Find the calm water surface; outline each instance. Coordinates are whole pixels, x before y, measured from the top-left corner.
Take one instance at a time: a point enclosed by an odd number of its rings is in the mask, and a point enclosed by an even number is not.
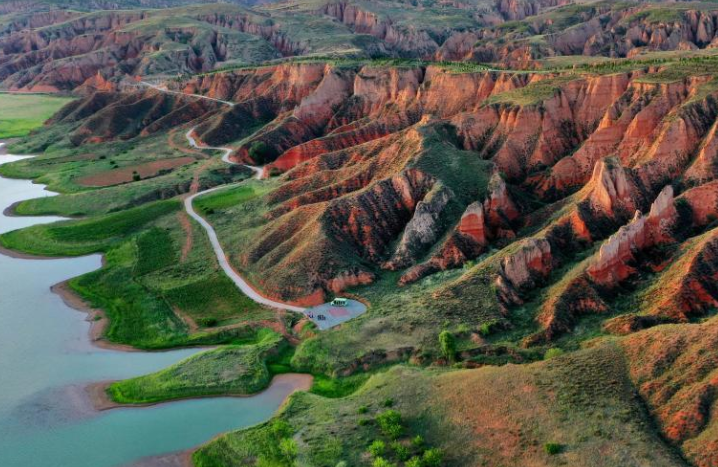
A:
[[[86,383],[102,380],[126,378],[158,370],[196,352],[189,350],[156,353],[122,352],[99,349],[91,345],[88,335],[89,326],[84,314],[67,307],[49,288],[56,283],[99,268],[101,259],[98,255],[71,259],[43,260],[14,259],[0,254],[0,467],[111,467],[128,465],[141,458],[187,449],[199,445],[219,433],[255,424],[269,418],[291,390],[288,384],[277,384],[262,394],[249,398],[215,398],[171,403],[148,408],[133,408],[96,412],[90,406],[84,390]],[[0,212],[15,201],[52,195],[41,186],[25,181],[0,178]],[[1,215],[0,233],[39,223],[54,221],[58,218],[20,218]],[[18,156],[0,155],[0,164],[16,161]]]

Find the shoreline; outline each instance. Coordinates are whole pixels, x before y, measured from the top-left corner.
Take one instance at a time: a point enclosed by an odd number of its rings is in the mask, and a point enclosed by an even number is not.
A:
[[[115,344],[104,339],[103,335],[109,321],[104,310],[94,308],[72,290],[68,282],[72,279],[68,279],[50,287],[50,290],[61,298],[66,305],[76,311],[87,315],[86,321],[90,323],[90,327],[88,333],[89,340],[91,344],[101,349],[128,352],[141,352],[145,351],[125,344]]]
[[[194,467],[192,460],[192,455],[195,449],[191,449],[187,450],[153,456],[143,458],[125,467]]]
[[[20,215],[16,214],[15,210],[16,208],[22,201],[17,201],[6,207],[2,213],[3,216],[8,217],[21,217]]]
[[[0,246],[0,254],[11,258],[29,260],[39,260],[46,261],[51,260],[66,259],[70,259],[74,257],[56,257],[36,255],[31,254],[9,249],[1,245]]]
[[[262,394],[270,390],[274,385],[279,384],[286,383],[292,386],[291,390],[284,400],[296,391],[306,391],[310,389],[314,378],[312,375],[300,373],[285,373],[275,375],[268,386],[261,391],[250,394],[219,394],[194,396],[163,401],[135,404],[123,404],[112,401],[107,395],[106,390],[109,386],[118,380],[107,380],[88,384],[85,389],[94,410],[101,412],[114,409],[131,408],[145,408],[160,405],[191,400],[207,399],[214,398],[251,398]]]

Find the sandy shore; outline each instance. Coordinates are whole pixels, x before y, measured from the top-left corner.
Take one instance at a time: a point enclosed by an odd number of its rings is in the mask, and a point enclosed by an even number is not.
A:
[[[109,399],[106,391],[107,387],[115,381],[113,380],[103,381],[91,384],[86,387],[86,391],[93,406],[96,410],[101,411],[119,408],[126,408],[149,407],[157,405],[189,400],[200,399],[223,397],[236,397],[241,398],[254,397],[267,391],[277,384],[286,384],[291,386],[291,390],[290,394],[297,391],[308,391],[311,387],[313,380],[313,376],[306,374],[302,374],[288,373],[275,376],[271,382],[270,386],[258,393],[242,395],[216,395],[198,396],[180,399],[175,399],[168,401],[140,404],[119,404]]]

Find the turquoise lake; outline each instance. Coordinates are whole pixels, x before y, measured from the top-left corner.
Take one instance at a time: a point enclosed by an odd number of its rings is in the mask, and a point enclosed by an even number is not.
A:
[[[126,378],[158,370],[194,353],[197,349],[153,353],[104,350],[91,345],[88,334],[89,326],[84,314],[67,307],[60,297],[49,291],[52,285],[100,267],[101,258],[97,255],[79,258],[44,260],[11,258],[0,253],[0,467],[110,467],[131,465],[143,458],[184,450],[200,445],[220,433],[252,425],[269,419],[292,389],[290,383],[277,383],[263,393],[247,398],[217,398],[175,402],[147,408],[126,408],[97,412],[91,407],[84,388],[89,383],[104,380]],[[42,186],[26,181],[0,178],[0,212],[16,201],[50,195]],[[54,221],[58,218],[23,218],[0,215],[0,233],[37,223]],[[0,155],[0,164],[18,160],[16,156]]]

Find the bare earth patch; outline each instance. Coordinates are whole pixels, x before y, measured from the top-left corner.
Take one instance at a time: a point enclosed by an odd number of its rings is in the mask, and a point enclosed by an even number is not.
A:
[[[182,157],[156,161],[110,170],[78,179],[77,183],[84,186],[99,187],[105,187],[129,182],[133,181],[134,172],[137,172],[141,178],[153,177],[163,170],[170,170],[181,166],[188,165],[196,160],[192,157]]]

